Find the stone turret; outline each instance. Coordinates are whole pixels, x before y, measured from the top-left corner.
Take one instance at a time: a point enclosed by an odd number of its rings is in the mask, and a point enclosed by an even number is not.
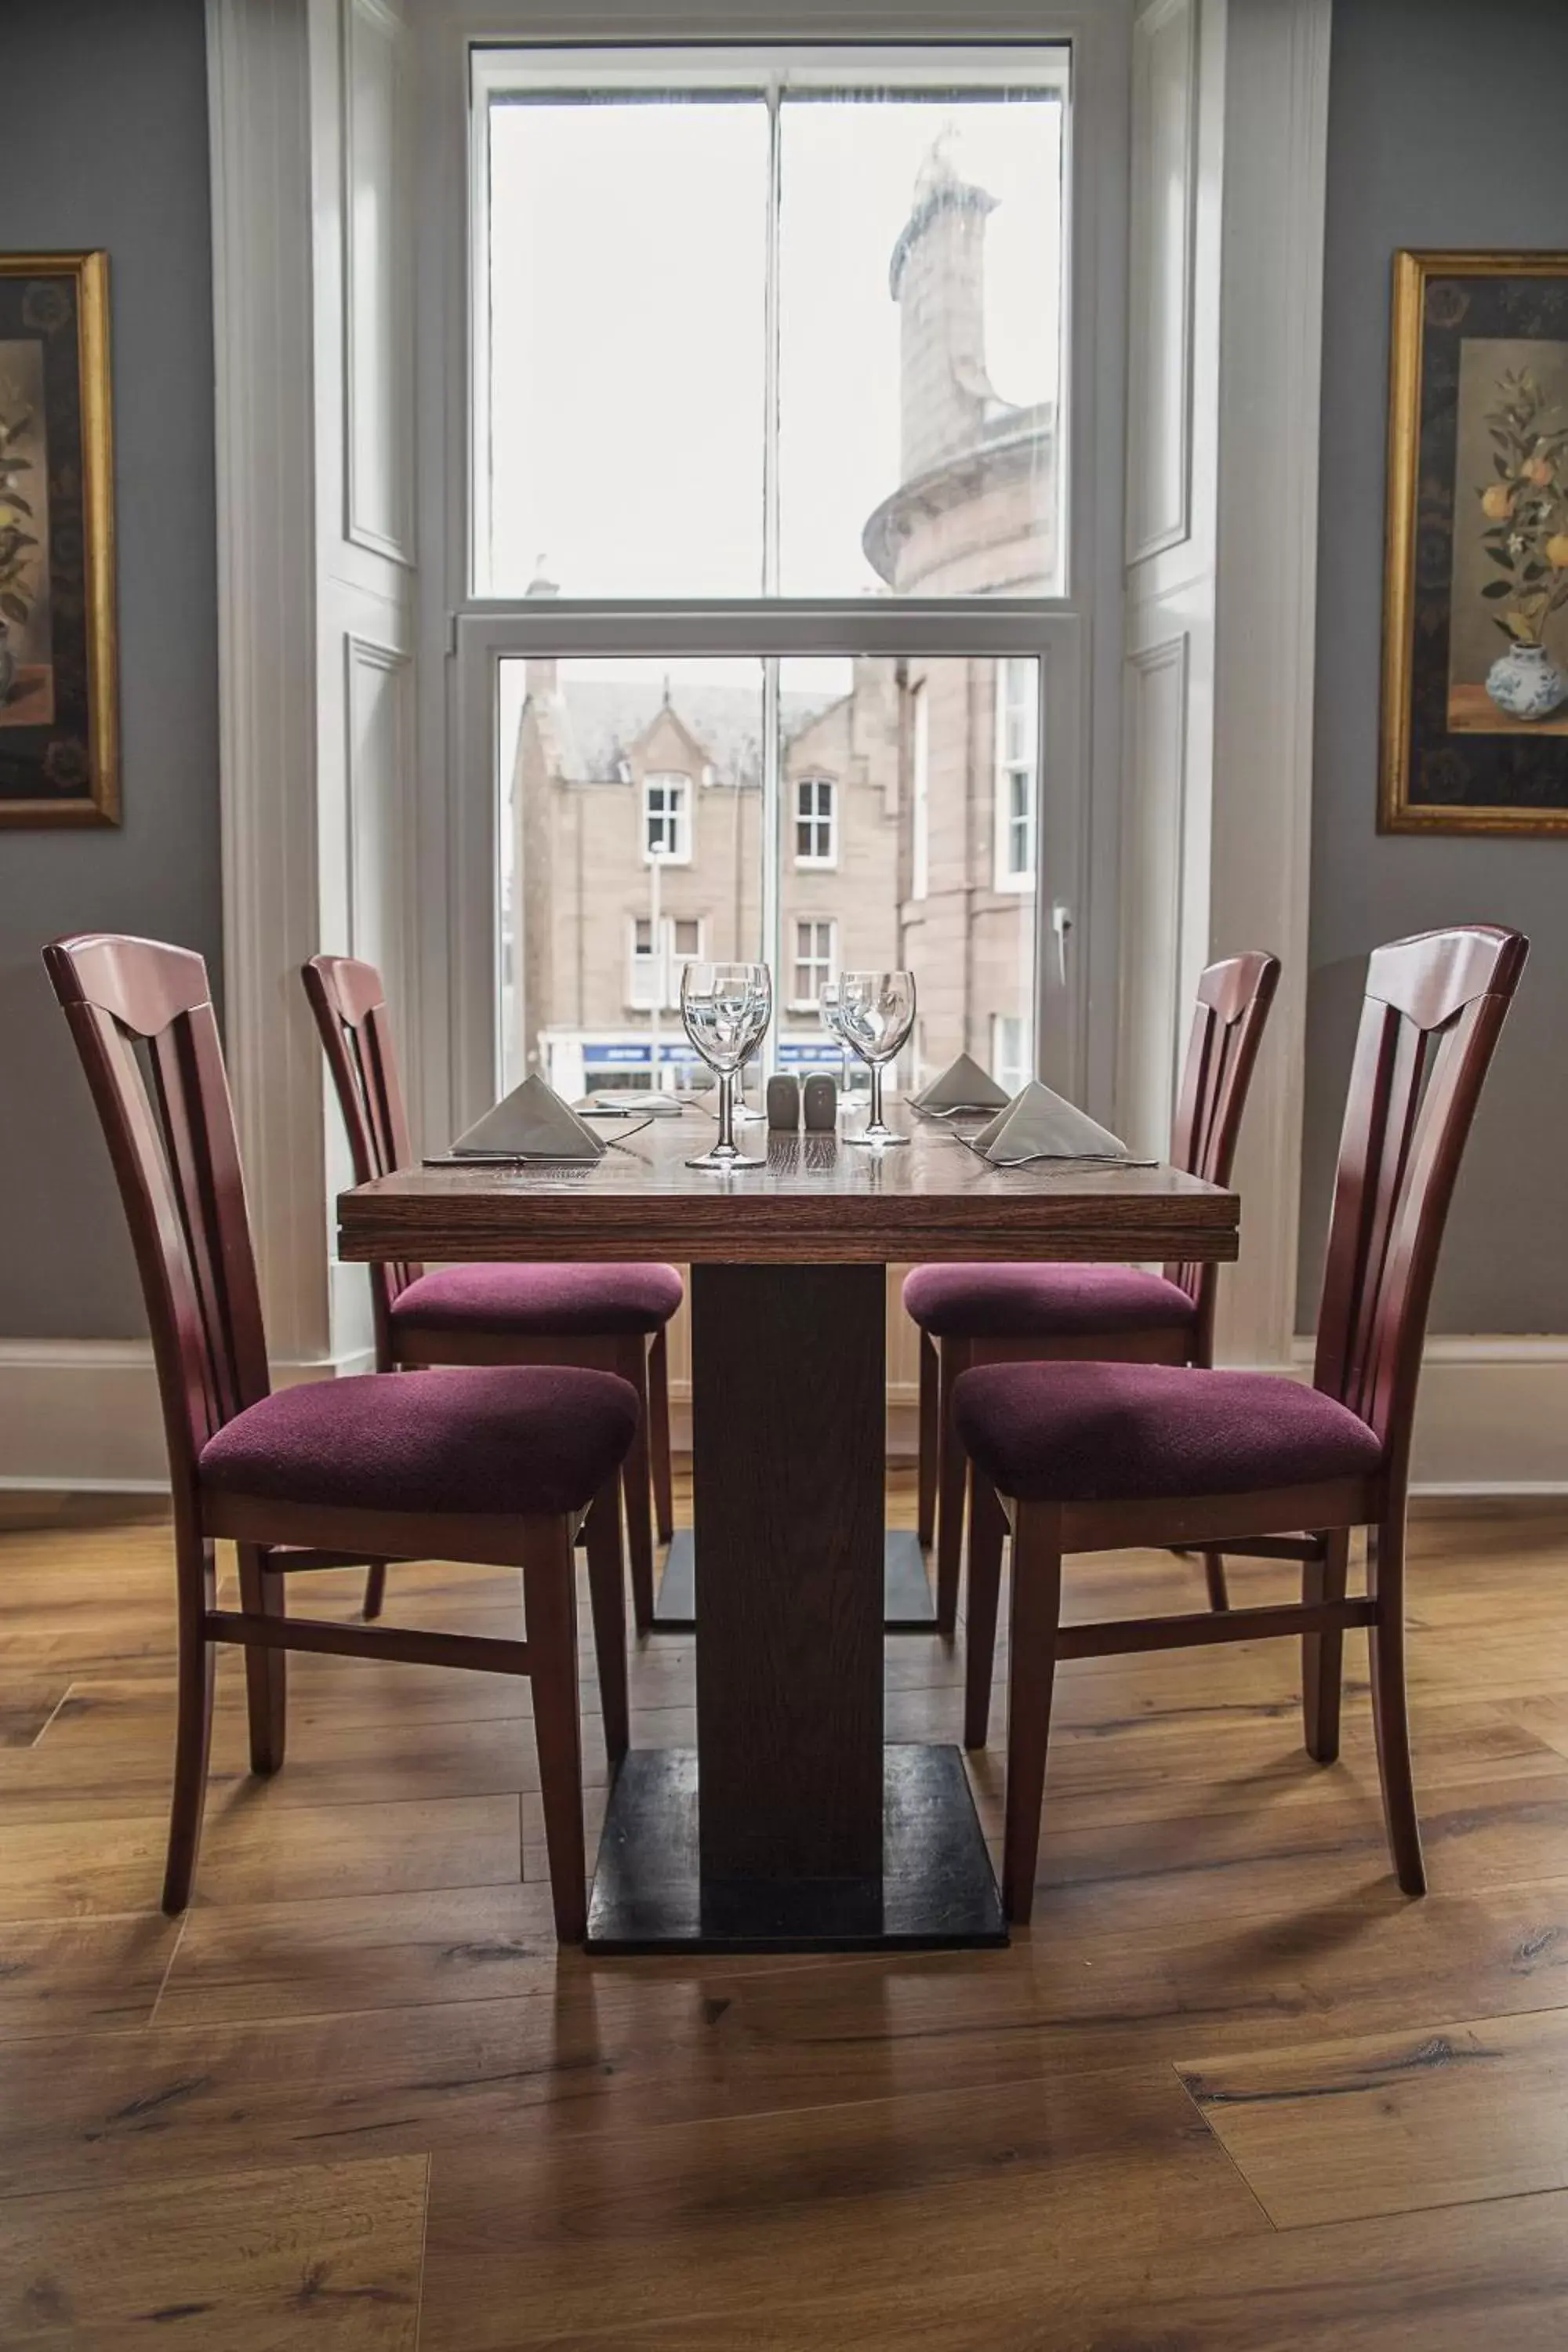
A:
[[[953,162],[950,134],[934,142],[916,179],[911,214],[892,250],[889,289],[901,313],[901,477],[906,482],[979,439],[998,403],[985,367],[984,310],[985,227],[996,200],[985,190],[963,179]]]
[[[861,539],[868,562],[884,581],[903,593],[1037,593],[1055,583],[1055,505],[1048,481],[1056,462],[1054,410],[1049,403],[1020,407],[998,395],[987,372],[984,329],[986,223],[997,199],[959,170],[953,133],[935,141],[917,173],[910,215],[890,255],[889,293],[900,310],[900,480],[869,518]]]

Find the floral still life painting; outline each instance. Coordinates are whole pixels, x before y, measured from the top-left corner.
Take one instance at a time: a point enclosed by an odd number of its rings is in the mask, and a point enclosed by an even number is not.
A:
[[[0,257],[0,826],[114,824],[119,814],[113,594],[112,497],[106,257],[89,253]]]
[[[1380,821],[1387,832],[1568,832],[1568,254],[1399,253],[1395,258],[1391,372]]]

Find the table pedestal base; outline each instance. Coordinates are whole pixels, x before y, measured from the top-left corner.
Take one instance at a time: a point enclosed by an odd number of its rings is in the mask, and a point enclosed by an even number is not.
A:
[[[610,1797],[590,1906],[587,1948],[599,1952],[930,1948],[1004,1946],[1008,1939],[996,1885],[959,1748],[950,1746],[900,1745],[885,1748],[882,1878],[702,1884],[698,1867],[698,1758],[688,1750],[635,1750],[626,1757]]]
[[[935,1604],[925,1557],[914,1532],[907,1530],[889,1530],[884,1538],[884,1631],[889,1633],[932,1633],[936,1624]],[[658,1591],[652,1630],[658,1633],[691,1633],[696,1630],[695,1570],[695,1542],[692,1529],[679,1528],[670,1542]]]

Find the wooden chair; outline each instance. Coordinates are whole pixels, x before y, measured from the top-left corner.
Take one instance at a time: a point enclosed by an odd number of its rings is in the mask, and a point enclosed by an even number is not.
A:
[[[956,1622],[967,1464],[950,1416],[954,1383],[967,1369],[995,1362],[1086,1360],[1209,1365],[1219,1270],[1216,1265],[1168,1265],[1160,1276],[1135,1268],[1089,1265],[952,1263],[915,1267],[903,1286],[903,1306],[920,1328],[919,1529],[921,1545],[937,1544],[937,1630],[951,1636]],[[1280,968],[1273,955],[1253,950],[1215,963],[1201,974],[1170,1150],[1173,1165],[1220,1185],[1228,1183],[1246,1100]],[[1212,1607],[1227,1605],[1220,1556],[1209,1551],[1204,1562]]]
[[[623,1479],[635,1618],[639,1633],[651,1628],[654,1608],[654,1518],[649,1510],[650,1473],[659,1539],[668,1543],[673,1531],[667,1329],[684,1296],[677,1269],[653,1263],[475,1265],[426,1272],[416,1264],[371,1266],[377,1367],[384,1372],[432,1365],[568,1364],[615,1372],[637,1388],[643,1409]],[[346,957],[318,955],[303,966],[302,976],[348,1134],[356,1183],[363,1183],[414,1163],[383,980],[373,965]],[[365,1616],[379,1613],[385,1573],[378,1563],[366,1584]]]
[[[1528,950],[1519,933],[1469,926],[1399,941],[1373,954],[1343,1129],[1327,1256],[1312,1387],[1266,1374],[1114,1363],[980,1368],[961,1377],[953,1392],[953,1422],[973,1462],[965,1738],[972,1748],[986,1742],[1003,1538],[1011,1527],[1013,1575],[1003,1896],[1009,1918],[1026,1922],[1032,1907],[1055,1667],[1058,1659],[1277,1636],[1302,1639],[1306,1750],[1322,1764],[1338,1756],[1343,1632],[1368,1629],[1377,1757],[1390,1845],[1401,1888],[1419,1895],[1426,1884],[1411,1773],[1405,1680],[1404,1569],[1409,1452],[1426,1314],[1443,1227],[1475,1106]],[[1144,1545],[1204,1547],[1302,1565],[1301,1603],[1089,1624],[1059,1623],[1062,1555]],[[1350,1531],[1370,1528],[1366,1597],[1346,1598]]]
[[[232,1113],[205,969],[198,955],[152,941],[99,934],[59,940],[43,950],[51,982],[69,1022],[105,1134],[132,1237],[152,1331],[170,1465],[176,1559],[178,1693],[174,1790],[163,1907],[178,1913],[189,1897],[201,1826],[210,1733],[216,1644],[245,1647],[251,1770],[271,1775],[285,1759],[287,1651],[296,1650],[458,1666],[531,1677],[555,1922],[563,1941],[581,1939],[586,1913],[573,1541],[584,1518],[606,1742],[614,1766],[627,1748],[626,1658],[617,1482],[640,1412],[634,1388],[608,1373],[569,1368],[447,1370],[416,1380],[373,1374],[270,1391],[262,1316]],[[514,1566],[521,1570],[526,1641],[289,1619],[284,1575],[381,1559],[433,1558]],[[214,1545],[226,1538],[237,1547],[239,1609],[217,1606]]]

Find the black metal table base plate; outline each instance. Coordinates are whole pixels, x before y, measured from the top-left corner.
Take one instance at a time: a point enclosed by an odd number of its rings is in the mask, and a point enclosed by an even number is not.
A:
[[[998,1892],[959,1748],[952,1746],[899,1745],[885,1748],[884,1872],[882,1880],[753,1882],[703,1886],[698,1867],[698,1757],[690,1750],[634,1750],[626,1758],[609,1801],[590,1906],[587,1948],[599,1952],[932,1948],[1004,1946],[1008,1939]]]
[[[885,1537],[885,1631],[890,1633],[929,1633],[935,1630],[935,1608],[926,1560],[916,1535],[910,1530],[889,1530]],[[677,1529],[669,1547],[656,1601],[653,1631],[687,1633],[695,1631],[695,1548],[692,1529]]]

